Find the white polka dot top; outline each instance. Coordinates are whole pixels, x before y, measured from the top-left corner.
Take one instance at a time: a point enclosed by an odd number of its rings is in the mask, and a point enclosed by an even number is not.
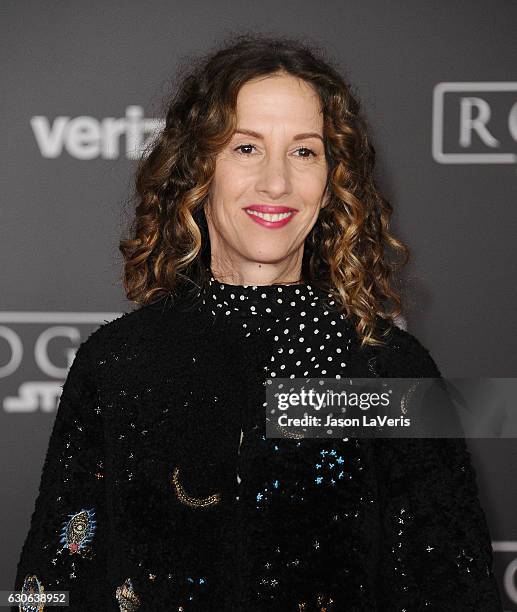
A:
[[[329,377],[340,378],[347,365],[347,353],[350,349],[353,333],[345,313],[340,313],[336,302],[330,295],[307,283],[283,284],[277,283],[265,286],[249,285],[233,285],[219,282],[211,273],[208,286],[201,294],[202,308],[209,311],[216,321],[228,318],[239,325],[244,338],[252,338],[256,333],[267,336],[269,355],[268,375],[272,377],[290,378],[307,377]]]

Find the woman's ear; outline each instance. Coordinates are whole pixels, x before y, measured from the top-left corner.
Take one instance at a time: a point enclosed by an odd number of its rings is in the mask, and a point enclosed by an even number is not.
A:
[[[205,216],[205,218],[208,220],[210,216],[210,197],[208,196],[203,204],[203,208],[202,206]]]
[[[325,192],[325,193],[320,209],[324,208],[325,207],[330,203],[331,195],[328,185],[325,191]]]

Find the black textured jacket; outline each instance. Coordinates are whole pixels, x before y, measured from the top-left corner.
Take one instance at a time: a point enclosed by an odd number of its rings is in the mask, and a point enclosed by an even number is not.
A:
[[[492,567],[492,549],[485,516],[479,502],[475,475],[464,439],[269,439],[263,434],[265,379],[272,376],[437,377],[441,375],[429,352],[410,334],[393,325],[387,347],[360,349],[353,328],[345,317],[333,311],[324,293],[307,285],[272,285],[265,287],[223,285],[211,278],[210,286],[195,303],[172,295],[102,325],[79,347],[63,389],[43,469],[39,493],[17,570],[15,590],[70,591],[70,612],[149,611],[379,611],[494,612],[502,609]]]

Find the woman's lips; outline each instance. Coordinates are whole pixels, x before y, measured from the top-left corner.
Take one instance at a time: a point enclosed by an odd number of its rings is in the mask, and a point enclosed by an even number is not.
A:
[[[256,222],[267,228],[277,228],[285,226],[294,216],[298,210],[289,207],[281,206],[253,205],[244,209],[247,215],[253,219]]]

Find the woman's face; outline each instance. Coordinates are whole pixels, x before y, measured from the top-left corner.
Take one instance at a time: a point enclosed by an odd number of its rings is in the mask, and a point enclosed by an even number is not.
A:
[[[237,100],[237,129],[228,145],[217,155],[215,172],[205,213],[207,218],[211,244],[212,268],[239,280],[261,278],[295,280],[300,276],[305,238],[315,224],[321,207],[326,204],[327,163],[324,152],[323,123],[318,96],[309,84],[290,76],[272,76],[248,82],[240,89]]]

